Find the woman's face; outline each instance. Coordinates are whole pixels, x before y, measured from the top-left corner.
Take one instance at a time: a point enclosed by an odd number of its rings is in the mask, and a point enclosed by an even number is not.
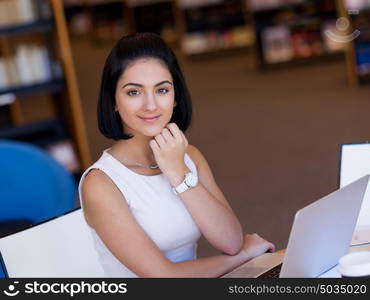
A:
[[[161,131],[169,122],[172,116],[174,104],[175,106],[173,79],[168,69],[160,60],[153,58],[143,58],[135,61],[131,64],[129,64],[117,82],[115,97],[116,101],[116,107],[123,122],[123,126],[125,134],[140,135],[151,137],[158,135]]]

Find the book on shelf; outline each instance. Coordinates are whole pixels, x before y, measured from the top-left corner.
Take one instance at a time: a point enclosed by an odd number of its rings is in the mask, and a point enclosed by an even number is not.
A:
[[[52,18],[53,13],[52,13],[49,1],[41,0],[34,0],[36,1],[35,6],[37,19],[45,19],[47,20]]]
[[[253,11],[259,11],[269,9],[274,9],[290,5],[299,4],[300,4],[306,1],[303,0],[247,0],[248,7]]]
[[[127,34],[128,33],[128,29],[126,23],[122,20],[115,20],[111,19],[113,20],[105,20],[97,21],[94,28],[95,38],[100,41],[114,41],[119,39],[123,34]]]
[[[16,100],[16,96],[15,95],[11,93],[7,93],[7,94],[0,95],[0,107],[3,106],[4,106],[8,105],[12,103]]]
[[[220,31],[212,30],[200,32],[194,32],[188,33],[181,39],[182,48],[187,55],[196,54],[216,50],[236,48],[251,46],[254,42],[254,33],[250,27],[244,26],[239,26],[227,29]]]
[[[207,48],[207,41],[205,36],[204,33],[189,33],[184,36],[181,41],[182,48],[185,53],[190,54],[199,53],[204,52]]]
[[[268,63],[276,63],[281,62],[288,61],[294,58],[294,50],[291,38],[291,31],[289,27],[281,25],[276,25],[278,26],[268,27],[263,30],[261,36],[263,52],[264,60]]]
[[[0,58],[0,90],[3,89],[7,88],[9,85],[9,81],[7,69],[7,63],[5,59],[4,58]]]
[[[29,0],[13,0],[16,6],[15,5],[14,14],[14,19],[20,23],[28,23],[33,21],[36,20],[36,12],[35,1]]]
[[[176,43],[178,39],[177,33],[174,27],[168,24],[168,25],[163,26],[160,30],[160,35],[169,45]]]
[[[49,6],[46,0],[0,0],[0,27],[4,27],[13,26],[21,24],[25,24],[34,22],[40,19],[49,19],[52,14]]]
[[[35,84],[49,81],[56,79],[61,78],[61,67],[57,62],[52,60],[46,47],[38,45],[21,44],[16,48],[15,55],[0,60],[0,89],[3,90],[10,87]]]
[[[370,0],[345,0],[345,4],[347,9],[349,10],[353,10],[355,11],[370,8]]]
[[[91,16],[87,11],[83,10],[72,14],[73,13],[70,13],[68,16],[67,14],[69,22],[69,28],[72,33],[76,35],[83,35],[88,34],[92,27],[92,23]]]
[[[327,22],[322,26],[322,30],[309,30],[295,31],[289,27],[281,25],[265,28],[262,32],[261,41],[262,39],[262,46],[264,58],[267,63],[275,63],[287,61],[297,58],[306,58],[324,55],[325,54],[343,51],[346,44],[333,39],[325,33],[328,30],[334,33],[336,32],[335,23]]]
[[[305,32],[301,32],[293,33],[291,37],[294,51],[294,57],[301,58],[305,57],[309,57],[322,54],[323,52],[322,45],[320,40],[320,36],[318,33],[314,32],[304,31]]]
[[[10,57],[6,58],[6,69],[8,81],[8,85],[6,88],[19,84],[20,80],[19,74],[17,70],[17,67],[15,57],[13,56],[14,57]]]
[[[361,76],[370,75],[370,41],[361,41],[356,44],[356,48],[355,51],[356,55],[357,73]]]
[[[353,46],[355,58],[353,62],[351,58],[351,63],[355,65],[354,68],[356,74],[360,80],[364,79],[368,80],[370,73],[370,18],[369,14],[370,4],[370,0],[345,0],[345,5],[348,11],[348,13],[352,22],[352,26],[353,30],[358,32],[359,34],[353,38],[351,40]]]

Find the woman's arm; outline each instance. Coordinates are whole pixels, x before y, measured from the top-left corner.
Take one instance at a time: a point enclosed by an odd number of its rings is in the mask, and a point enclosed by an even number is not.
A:
[[[232,270],[246,261],[269,250],[274,250],[274,246],[256,235],[248,235],[245,237],[242,249],[239,253],[233,256],[225,254],[183,262],[175,263],[169,261],[136,221],[129,208],[124,197],[112,181],[104,173],[99,170],[92,170],[85,178],[82,188],[83,201],[85,218],[89,225],[94,228],[97,233],[107,247],[118,260],[140,277],[218,277]]]
[[[197,166],[199,182],[197,186],[184,192],[179,195],[206,239],[217,249],[227,254],[233,255],[239,252],[243,242],[243,237],[241,225],[215,181],[210,168],[206,160],[200,152],[194,146],[188,145],[186,138],[179,129],[176,124],[172,123],[163,129],[161,135],[157,136],[151,143],[152,148],[156,159],[162,171],[168,178],[172,186],[176,186],[181,183],[184,178],[185,173],[190,171],[185,164],[183,158],[186,150]]]
[[[239,221],[233,211],[223,194],[216,183],[211,170],[206,160],[197,148],[189,144],[188,149],[188,153],[197,166],[199,182],[197,186],[179,195],[180,196],[205,238],[217,249],[227,254],[233,255],[239,252],[243,242],[243,237],[242,228]]]

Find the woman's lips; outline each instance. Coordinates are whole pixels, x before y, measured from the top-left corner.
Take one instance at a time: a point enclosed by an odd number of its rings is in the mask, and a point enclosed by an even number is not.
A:
[[[156,115],[158,116],[148,117],[140,117],[139,115],[139,118],[146,122],[154,122],[159,119],[161,115]]]

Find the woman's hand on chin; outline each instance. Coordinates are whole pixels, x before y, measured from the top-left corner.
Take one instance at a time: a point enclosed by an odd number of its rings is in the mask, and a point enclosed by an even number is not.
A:
[[[154,137],[149,143],[154,155],[156,161],[159,167],[163,173],[169,180],[172,186],[176,186],[182,182],[184,178],[185,173],[189,172],[189,170],[186,166],[184,162],[184,157],[188,144],[188,142],[185,136],[175,123],[170,123],[162,129],[161,133]]]

